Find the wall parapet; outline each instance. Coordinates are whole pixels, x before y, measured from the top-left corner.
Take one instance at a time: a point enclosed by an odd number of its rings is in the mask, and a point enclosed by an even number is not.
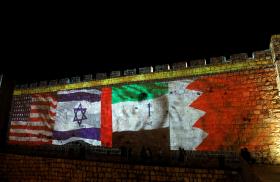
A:
[[[116,70],[108,74],[110,75],[114,75],[110,78],[115,78],[119,77],[137,75],[145,74],[149,74],[155,72],[159,72],[172,71],[186,69],[186,70],[201,67],[207,67],[212,65],[223,64],[228,64],[232,65],[232,63],[241,62],[254,61],[265,60],[269,60],[273,59],[275,63],[279,68],[280,52],[279,42],[280,38],[280,34],[272,35],[270,45],[270,49],[256,51],[252,53],[250,58],[247,53],[239,53],[230,55],[229,60],[224,56],[213,57],[209,58],[209,63],[204,59],[189,60],[177,63],[173,63],[171,68],[165,69],[167,68],[162,69],[164,65],[159,65],[141,68],[136,69],[136,68],[126,70],[122,71]],[[88,78],[84,76],[83,82],[94,80],[104,80],[108,79],[107,74],[109,73],[96,73],[95,77]],[[16,88],[21,88],[26,89],[31,88],[35,86],[34,82],[33,85],[29,85],[23,84],[23,86],[17,85]],[[64,83],[55,83],[52,79],[47,86],[62,85]],[[47,84],[42,85],[38,85],[37,87],[45,87]],[[75,83],[75,81],[74,81],[70,83]],[[133,73],[130,71],[133,70]],[[118,74],[114,73],[118,72]],[[279,74],[279,69],[278,72]],[[280,90],[280,85],[279,88]]]
[[[14,91],[14,95],[28,94],[39,93],[51,92],[63,90],[69,90],[74,89],[91,87],[106,86],[120,84],[139,82],[148,81],[153,81],[157,80],[170,79],[170,80],[174,79],[190,77],[211,74],[215,74],[219,73],[237,71],[241,70],[256,69],[273,66],[273,64],[271,60],[256,59],[254,60],[238,62],[231,62],[224,64],[217,64],[209,65],[201,67],[196,67],[177,70],[172,70],[155,72],[151,73],[141,74],[129,76],[117,77],[83,82],[67,84],[62,84],[49,87],[26,88],[22,89],[17,89]]]
[[[252,57],[248,57],[247,53],[243,53],[230,55],[230,58],[227,60],[225,56],[213,57],[210,58],[208,64],[206,59],[202,59],[190,60],[184,62],[180,62],[171,64],[172,66],[167,68],[166,65],[156,65],[155,67],[149,66],[151,67],[138,68],[138,74],[136,74],[136,68],[133,69],[134,70],[133,74],[128,74],[127,72],[132,69],[122,71],[112,71],[109,75],[115,75],[109,78],[104,75],[108,73],[97,73],[94,77],[88,78],[88,75],[85,75],[83,80],[81,80],[82,83],[90,81],[95,81],[99,80],[103,82],[107,82],[112,78],[121,78],[130,76],[143,77],[147,74],[153,74],[160,73],[168,71],[170,72],[178,70],[183,70],[188,73],[191,72],[197,73],[196,69],[203,69],[207,70],[212,69],[211,67],[219,65],[220,67],[224,67],[229,68],[229,71],[232,71],[231,67],[235,67],[234,63],[247,62],[251,61],[256,62],[261,62],[265,60],[272,60],[271,50],[266,50],[256,51],[252,53]],[[61,82],[55,83],[54,80],[50,80],[48,85],[44,84],[38,84],[37,88],[41,87],[52,86],[58,86],[58,85],[62,86],[66,83]],[[22,85],[17,85],[16,88],[27,89],[31,88],[35,88],[34,83],[31,85],[24,84]],[[209,74],[206,70],[205,74]],[[70,83],[78,83],[74,81]],[[192,75],[197,77],[197,74]],[[191,76],[190,73],[186,75]],[[118,74],[114,73],[118,72]],[[225,72],[226,70],[222,71]],[[67,79],[69,78],[64,78]],[[65,79],[60,79],[63,80]]]

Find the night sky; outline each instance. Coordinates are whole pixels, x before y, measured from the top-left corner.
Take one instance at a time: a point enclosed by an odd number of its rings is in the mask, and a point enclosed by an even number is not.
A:
[[[37,21],[25,21],[21,19],[17,20],[11,28],[7,30],[8,34],[7,41],[3,50],[5,56],[4,60],[6,64],[1,66],[1,72],[20,83],[65,78],[63,77],[81,76],[85,74],[93,74],[97,72],[109,72],[113,70],[121,70],[190,60],[195,59],[206,58],[208,62],[210,57],[219,56],[226,56],[228,59],[231,54],[247,52],[250,56],[253,51],[268,49],[271,35],[279,33],[275,26],[269,22],[261,23],[264,21],[253,21],[256,17],[249,17],[245,19],[241,17],[225,20],[218,16],[212,17],[208,17],[208,15],[193,18],[194,15],[187,14],[174,19],[168,17],[137,19],[128,20],[128,15],[121,17],[111,17],[107,19],[93,19],[89,22],[87,21],[58,19],[55,23],[43,20]]]

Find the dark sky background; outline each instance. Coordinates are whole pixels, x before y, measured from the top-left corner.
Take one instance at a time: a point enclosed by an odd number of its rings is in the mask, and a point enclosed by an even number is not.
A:
[[[264,16],[259,19],[259,17],[249,16],[232,16],[228,17],[223,14],[211,15],[211,12],[204,15],[199,15],[196,13],[183,13],[178,17],[162,16],[144,17],[130,18],[130,14],[125,14],[121,16],[110,16],[106,18],[95,17],[84,20],[81,18],[62,16],[58,18],[33,18],[37,16],[32,16],[28,18],[17,17],[15,21],[11,21],[7,29],[5,45],[3,51],[4,55],[0,71],[21,83],[43,80],[59,79],[64,77],[79,76],[99,72],[109,72],[113,70],[120,70],[169,63],[205,58],[209,61],[209,57],[220,56],[226,56],[228,59],[231,54],[247,52],[250,56],[253,51],[269,49],[271,35],[280,33],[277,29],[273,20],[267,21],[269,19]]]

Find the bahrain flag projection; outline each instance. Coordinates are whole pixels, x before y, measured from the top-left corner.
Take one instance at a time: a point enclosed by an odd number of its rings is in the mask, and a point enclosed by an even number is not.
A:
[[[201,77],[187,86],[187,89],[200,91],[204,93],[190,105],[191,107],[205,111],[205,115],[198,119],[194,125],[194,127],[198,127],[209,134],[196,149],[199,150],[206,150],[210,151],[238,149],[243,146],[249,147],[253,149],[258,146],[261,146],[268,142],[267,131],[261,127],[264,118],[268,117],[268,112],[264,108],[273,108],[268,99],[273,97],[273,92],[267,89],[268,80],[274,78],[272,73],[268,70],[261,71],[256,69],[256,71],[236,73],[227,73]],[[277,82],[271,82],[275,84]]]
[[[155,82],[132,84],[102,88],[100,90],[92,88],[72,90],[60,91],[53,93],[14,96],[13,107],[9,140],[10,143],[45,144],[63,145],[69,142],[81,140],[90,144],[95,145],[111,147],[118,147],[127,142],[133,143],[139,140],[144,146],[148,142],[157,145],[163,143],[172,149],[178,149],[180,146],[191,150],[196,148],[204,139],[208,134],[200,129],[193,126],[197,120],[206,113],[189,105],[202,95],[201,91],[190,90],[186,88],[194,80],[178,80],[180,81],[159,82]]]

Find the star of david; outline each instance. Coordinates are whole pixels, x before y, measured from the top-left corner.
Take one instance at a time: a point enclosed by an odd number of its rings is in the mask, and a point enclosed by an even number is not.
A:
[[[74,112],[75,114],[73,122],[76,122],[77,121],[79,125],[80,126],[83,120],[86,120],[87,118],[85,114],[87,109],[82,107],[81,102],[78,107],[79,108],[74,108]],[[78,117],[78,113],[80,112],[81,113],[80,117]]]

